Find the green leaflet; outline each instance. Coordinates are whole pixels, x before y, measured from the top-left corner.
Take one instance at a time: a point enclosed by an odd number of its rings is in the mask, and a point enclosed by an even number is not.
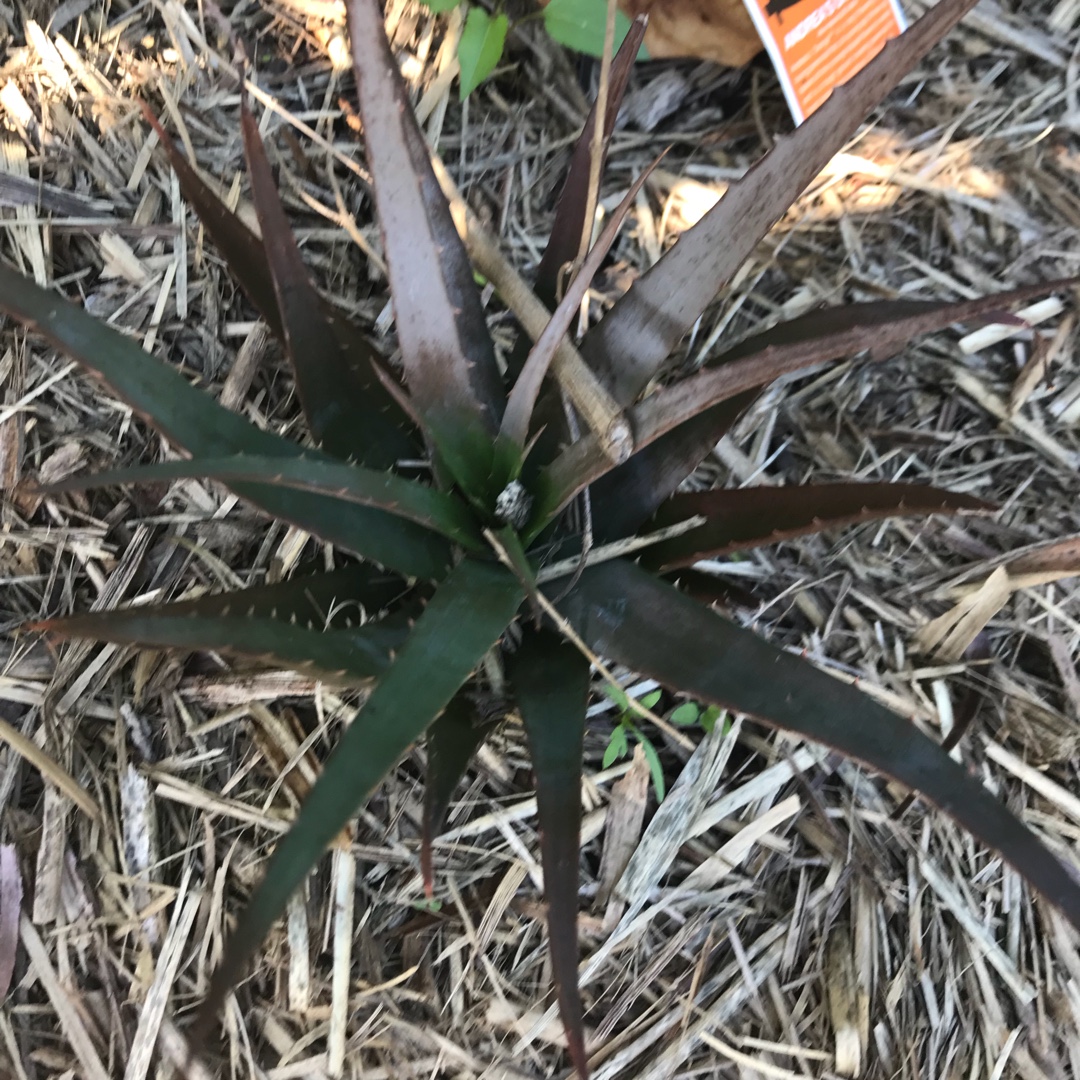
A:
[[[471,6],[469,10],[458,46],[458,57],[460,69],[460,97],[463,101],[491,74],[502,56],[509,25],[507,14],[490,15],[481,7]]]
[[[552,0],[543,8],[543,19],[546,31],[555,40],[573,50],[595,56],[600,56],[603,50],[607,12],[607,0]],[[614,49],[620,47],[630,28],[632,22],[619,10],[616,14]]]

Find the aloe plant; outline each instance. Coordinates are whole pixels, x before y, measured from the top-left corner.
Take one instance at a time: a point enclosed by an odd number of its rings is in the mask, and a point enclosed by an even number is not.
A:
[[[975,2],[942,0],[754,168],[632,288],[580,343],[597,391],[632,440],[617,447],[601,424],[574,437],[549,368],[600,255],[595,250],[556,306],[558,270],[575,259],[584,221],[594,118],[585,126],[534,288],[556,313],[537,344],[501,374],[464,245],[389,51],[377,0],[349,0],[348,13],[368,166],[373,176],[395,310],[403,378],[379,356],[361,330],[320,297],[300,259],[253,116],[242,108],[243,141],[262,240],[225,207],[150,115],[187,198],[264,320],[284,343],[314,446],[304,446],[251,425],[114,329],[7,267],[0,267],[0,308],[82,363],[189,458],[70,479],[50,490],[199,476],[218,479],[258,507],[358,557],[344,569],[194,600],[53,619],[36,626],[54,633],[159,647],[226,649],[349,683],[375,680],[372,694],[331,755],[240,918],[201,1012],[205,1025],[319,855],[414,743],[426,736],[428,777],[421,855],[427,886],[433,888],[432,843],[456,785],[492,724],[474,706],[478,667],[503,666],[507,713],[521,716],[536,777],[552,968],[572,1064],[587,1076],[576,932],[583,734],[593,655],[609,659],[690,696],[824,743],[919,792],[1012,865],[1080,928],[1080,888],[1072,875],[998,800],[910,721],[727,619],[680,590],[679,574],[702,558],[889,515],[987,510],[969,495],[904,484],[838,484],[689,494],[677,489],[745,409],[776,378],[865,351],[893,357],[908,340],[1063,285],[1051,282],[965,303],[870,302],[807,315],[725,348],[702,369],[647,393],[673,349],[755,246],[868,114]],[[613,68],[605,135],[642,32],[638,24]],[[357,601],[371,617],[358,627],[324,616]],[[430,462],[430,482],[417,478],[416,459]],[[619,541],[643,540],[632,556]]]

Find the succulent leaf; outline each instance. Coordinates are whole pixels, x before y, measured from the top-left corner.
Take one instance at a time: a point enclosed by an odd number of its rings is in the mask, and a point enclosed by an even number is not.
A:
[[[193,454],[246,454],[287,459],[304,455],[303,448],[270,432],[259,429],[191,385],[180,372],[147,353],[123,334],[6,266],[0,265],[0,309],[41,334],[107,383],[113,391],[169,439]],[[409,576],[435,580],[444,576],[451,559],[449,544],[429,530],[370,507],[346,504],[322,495],[245,482],[233,489],[258,507],[354,553],[360,554]]]
[[[706,523],[645,550],[642,563],[662,573],[705,559],[840,527],[896,516],[928,516],[933,514],[993,510],[992,505],[971,496],[922,485],[895,483],[841,483],[717,490],[677,494],[664,503],[648,527],[650,532],[701,515]]]
[[[549,949],[559,1006],[573,1064],[582,1080],[587,1080],[588,1072],[583,1029],[583,1010],[577,980],[578,853],[581,817],[581,783],[585,713],[590,677],[590,663],[577,649],[552,630],[527,630],[519,647],[509,660],[508,672],[529,742],[536,782],[545,890],[548,907]]]
[[[394,379],[380,357],[361,332],[312,289],[297,253],[294,262],[288,248],[296,248],[289,225],[275,219],[270,229],[262,223],[263,234],[272,240],[265,249],[263,241],[219,198],[177,146],[145,103],[143,113],[155,130],[184,194],[245,292],[276,337],[286,344],[311,432],[329,453],[376,467],[391,467],[397,460],[417,454],[410,423],[381,378]],[[260,140],[253,148],[252,190],[260,221],[280,206]],[[285,288],[286,303],[279,309],[278,290]],[[341,416],[339,405],[348,404],[348,414]],[[306,293],[309,304],[295,292]]]
[[[890,359],[899,347],[916,336],[940,330],[956,322],[974,320],[999,311],[1010,304],[1074,286],[1076,279],[1069,278],[1018,288],[995,295],[958,302],[891,301],[853,305],[812,314],[770,330],[739,345],[704,370],[656,392],[629,411],[637,451],[724,401],[819,364],[868,351],[872,359]],[[613,469],[612,463],[594,435],[579,439],[548,467],[538,510],[538,521],[558,511],[577,493]],[[715,439],[705,447],[703,455],[715,444]]]
[[[168,615],[227,616],[278,619],[312,629],[350,627],[360,621],[361,613],[369,617],[389,608],[405,596],[408,587],[401,577],[366,563],[341,566],[333,571],[302,569],[286,580],[187,598],[160,605],[155,610]]]
[[[892,41],[861,71],[840,88],[794,132],[778,139],[773,149],[741,179],[732,184],[722,199],[699,223],[685,233],[665,256],[642,276],[582,341],[583,354],[620,404],[626,406],[637,398],[716,295],[732,278],[764,236],[779,221],[810,182],[855,133],[867,116],[978,1],[974,0],[943,0]]]
[[[177,614],[166,605],[159,607],[139,607],[46,620],[29,625],[26,629],[51,632],[69,638],[84,638],[163,649],[210,650],[244,656],[346,685],[381,675],[409,633],[408,619],[394,615],[356,628],[323,631],[291,624],[281,619],[222,615]]]
[[[413,401],[435,443],[443,450],[462,437],[472,439],[477,432],[495,436],[504,404],[502,384],[471,267],[430,161],[428,148],[419,129],[397,65],[388,47],[379,0],[348,0],[348,18],[368,166],[372,171],[406,379]]]
[[[481,718],[469,696],[464,691],[456,695],[428,729],[426,739],[427,765],[425,779],[421,849],[421,863],[426,895],[430,898],[434,892],[433,841],[443,827],[453,794],[477,749],[495,725]]]
[[[715,446],[759,396],[760,391],[756,389],[735,396],[714,406],[669,432],[635,454],[630,459],[597,480],[590,489],[597,542],[606,543],[634,533],[704,460]]]
[[[497,565],[466,559],[455,568],[425,608],[400,651],[333,752],[289,832],[278,842],[262,879],[235,930],[202,1007],[198,1027],[205,1031],[248,959],[283,910],[290,896],[319,859],[324,849],[354,815],[407,750],[442,711],[513,618],[524,594],[514,578]]]
[[[707,701],[828,745],[921,793],[991,850],[995,851],[1080,929],[1080,881],[1002,804],[913,723],[882,706],[850,684],[844,683],[715,614],[634,564],[615,559],[585,571],[576,589],[558,606],[591,649],[701,701]]]
[[[204,477],[234,486],[253,483],[308,494],[318,494],[345,504],[378,508],[388,514],[421,525],[467,547],[485,550],[473,517],[461,499],[390,472],[382,472],[321,457],[299,456],[292,458],[239,454],[226,457],[202,457],[141,465],[68,478],[42,490],[48,494],[96,487]]]

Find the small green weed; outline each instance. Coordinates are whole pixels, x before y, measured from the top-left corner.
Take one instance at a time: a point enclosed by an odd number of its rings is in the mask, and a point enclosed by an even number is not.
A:
[[[467,12],[457,52],[460,68],[460,96],[463,101],[492,73],[502,58],[508,34],[513,27],[538,18],[543,20],[546,32],[557,42],[575,51],[600,57],[603,46],[607,7],[605,0],[552,0],[539,11],[512,22],[497,2],[494,14],[468,0],[421,0],[434,13],[445,13],[464,3]],[[619,46],[630,27],[630,21],[621,11],[616,14],[615,47]],[[639,58],[645,56],[642,48]]]
[[[609,685],[604,691],[621,712],[611,734],[601,763],[606,769],[629,754],[632,739],[640,744],[647,761],[658,803],[667,795],[662,765],[655,745],[638,724],[639,715],[626,692]],[[677,707],[668,718],[671,723],[682,727],[701,726],[706,733],[711,733],[717,721],[724,715],[725,729],[730,726],[725,711],[716,706],[703,707],[696,702],[687,701]],[[662,691],[658,689],[636,699],[637,705],[649,710],[654,709],[661,699]]]

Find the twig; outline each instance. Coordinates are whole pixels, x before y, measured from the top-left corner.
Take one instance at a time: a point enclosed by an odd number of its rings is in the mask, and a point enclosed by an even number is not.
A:
[[[480,273],[489,279],[534,342],[540,338],[552,315],[502,253],[496,241],[471,211],[439,159],[433,158],[436,175],[450,203],[456,226],[465,244],[470,258]],[[551,367],[560,384],[592,432],[596,434],[607,457],[617,463],[625,460],[633,449],[632,429],[622,411],[569,340],[564,339],[556,351]]]
[[[580,268],[590,247],[598,198],[603,159],[604,133],[610,86],[610,75],[613,54],[617,7],[617,0],[607,0],[605,31],[595,111],[595,121],[592,133],[590,153],[588,187],[586,197],[586,208],[579,247],[575,265]]]
[[[538,584],[542,584],[558,579],[582,564],[587,567],[627,555],[653,545],[683,534],[703,525],[706,520],[703,516],[697,515],[686,520],[645,535],[612,542],[592,549],[583,560],[581,555],[546,566],[537,573],[536,578]]]

